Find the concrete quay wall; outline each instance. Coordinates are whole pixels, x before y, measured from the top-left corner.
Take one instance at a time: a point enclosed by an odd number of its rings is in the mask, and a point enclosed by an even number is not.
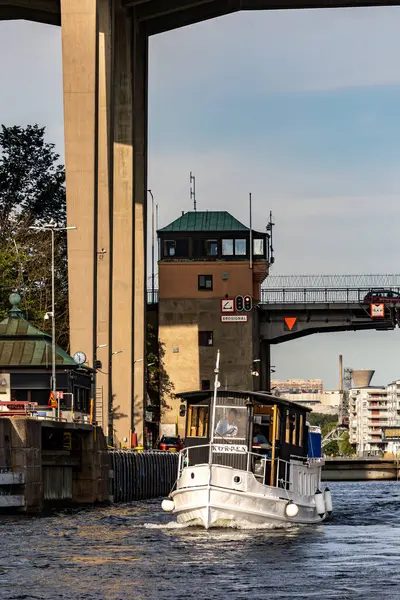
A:
[[[323,479],[327,481],[358,481],[391,480],[398,480],[400,474],[399,467],[399,461],[393,459],[375,458],[328,458],[323,468]]]
[[[45,508],[75,504],[90,504],[109,501],[109,460],[106,443],[102,430],[98,427],[64,423],[48,422],[26,417],[12,417],[0,419],[0,510],[13,508],[30,513],[40,512]]]

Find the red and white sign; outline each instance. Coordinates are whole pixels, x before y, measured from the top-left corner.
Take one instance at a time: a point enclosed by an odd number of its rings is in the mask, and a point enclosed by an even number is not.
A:
[[[56,394],[56,399],[59,400],[63,399],[63,396],[64,392],[62,391],[57,391]]]
[[[221,315],[221,322],[247,322],[248,320],[248,315]]]
[[[224,298],[223,300],[222,298],[220,302],[221,306],[221,313],[234,313],[235,311],[235,305],[234,298]]]
[[[370,307],[370,314],[371,318],[383,318],[384,316],[384,303],[380,303],[376,304],[371,304]]]

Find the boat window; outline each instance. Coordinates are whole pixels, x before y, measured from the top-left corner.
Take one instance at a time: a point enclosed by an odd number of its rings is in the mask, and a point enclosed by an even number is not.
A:
[[[301,413],[299,420],[299,446],[303,447],[303,441],[304,418],[302,414]]]
[[[296,445],[297,429],[297,415],[294,413],[292,413],[291,418],[291,428],[292,432],[291,441],[292,445]]]
[[[188,437],[208,437],[208,430],[209,408],[207,405],[189,405],[188,414]]]
[[[286,414],[286,420],[285,437],[285,441],[286,443],[290,443],[290,420],[289,411],[287,411]]]
[[[279,442],[280,436],[280,422],[281,418],[280,411],[277,406],[275,411],[276,427],[275,425],[276,436],[276,440],[278,440]]]

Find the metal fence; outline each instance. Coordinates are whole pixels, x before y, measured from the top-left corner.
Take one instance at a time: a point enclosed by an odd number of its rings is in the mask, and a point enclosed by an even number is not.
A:
[[[131,450],[113,450],[109,452],[111,468],[113,472],[110,494],[115,502],[126,502],[154,498],[168,495],[176,481],[178,473],[178,454],[169,452],[139,452]]]
[[[261,290],[261,303],[277,304],[304,303],[328,303],[332,304],[339,303],[363,304],[366,296],[372,288],[285,288],[277,289],[271,288]],[[392,287],[391,290],[396,293],[400,293],[400,287]],[[385,302],[390,303],[390,299],[386,297]],[[400,297],[395,300],[400,302]]]

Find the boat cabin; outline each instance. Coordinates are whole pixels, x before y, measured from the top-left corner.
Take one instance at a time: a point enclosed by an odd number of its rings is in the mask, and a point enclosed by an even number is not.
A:
[[[214,419],[214,435],[212,441],[212,463],[229,466],[234,468],[253,471],[256,477],[263,483],[280,487],[286,487],[289,480],[288,465],[294,459],[305,463],[309,458],[309,445],[311,450],[307,420],[307,415],[310,409],[301,405],[261,392],[218,390]],[[209,463],[210,425],[213,419],[213,390],[208,391],[195,391],[177,394],[182,403],[187,403],[181,409],[181,413],[186,412],[186,426],[185,447],[190,449],[191,464]]]

